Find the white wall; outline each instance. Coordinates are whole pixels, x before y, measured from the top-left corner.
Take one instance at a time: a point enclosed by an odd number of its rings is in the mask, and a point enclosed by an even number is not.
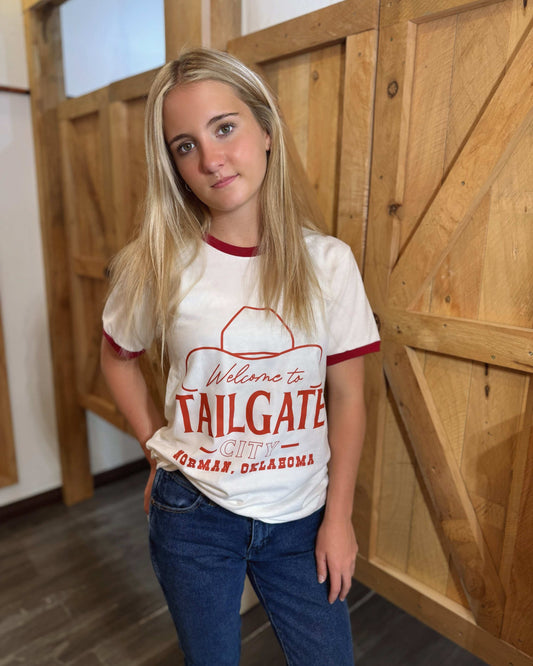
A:
[[[0,292],[8,377],[19,480],[17,484],[0,489],[0,506],[60,486],[60,475],[57,435],[54,411],[52,375],[38,209],[36,180],[29,96],[0,91]],[[20,0],[3,0],[0,4],[0,84],[24,88],[28,87],[21,5]]]
[[[242,0],[241,4],[242,6],[241,27],[243,35],[272,26],[276,24],[319,9],[334,4],[340,0]]]
[[[52,374],[37,197],[29,97],[0,92],[0,293],[19,480],[15,485],[0,489],[0,506],[58,487],[61,480],[53,395]],[[64,49],[73,54],[64,59],[68,95],[82,94],[117,79],[157,66],[162,57],[164,46],[162,38],[162,0],[88,0],[96,15],[111,18],[105,33],[87,13],[87,0],[70,0],[61,7]],[[18,87],[28,87],[22,13],[20,0],[0,0],[0,84]],[[94,414],[87,413],[91,467],[94,474],[140,458],[138,443]],[[246,34],[334,3],[330,0],[242,0],[242,33]]]

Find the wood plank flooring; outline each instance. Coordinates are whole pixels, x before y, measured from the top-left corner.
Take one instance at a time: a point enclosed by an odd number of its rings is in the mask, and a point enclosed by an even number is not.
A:
[[[163,597],[151,568],[147,545],[147,522],[142,509],[142,491],[146,474],[141,472],[97,489],[94,498],[71,508],[58,504],[40,508],[21,517],[11,518],[0,525],[0,666],[181,666],[183,662]],[[361,666],[481,666],[485,663],[439,635],[359,583],[354,583],[349,599],[354,637],[356,663]],[[243,641],[241,666],[282,666],[284,659],[262,608],[256,607],[243,616]]]

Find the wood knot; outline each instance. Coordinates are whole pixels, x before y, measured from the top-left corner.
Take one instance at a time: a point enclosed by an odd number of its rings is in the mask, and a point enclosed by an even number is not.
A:
[[[374,312],[373,315],[379,332],[380,330],[381,332],[381,322],[379,317],[377,313]]]
[[[394,80],[388,84],[387,93],[390,99],[394,98],[398,92],[399,87],[397,82]]]
[[[397,203],[393,203],[389,205],[388,210],[389,215],[393,216],[396,215],[396,214],[398,210],[401,206],[401,204]]]
[[[314,70],[313,71],[311,76],[313,80],[313,81],[317,81],[319,79],[319,75],[318,71]]]

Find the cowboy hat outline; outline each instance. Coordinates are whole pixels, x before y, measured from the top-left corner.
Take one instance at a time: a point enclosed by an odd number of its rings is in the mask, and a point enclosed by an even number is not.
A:
[[[272,308],[258,308],[244,305],[227,323],[222,329],[220,339],[220,347],[199,347],[190,351],[185,360],[185,375],[187,376],[190,357],[195,353],[201,351],[214,351],[221,352],[233,358],[249,361],[273,358],[277,358],[300,349],[318,349],[320,361],[324,350],[317,344],[295,345],[294,335],[291,330],[279,315]],[[232,351],[226,347],[231,344],[233,331],[238,330],[237,326],[243,322],[249,326],[251,320],[256,330],[259,325],[252,320],[260,319],[256,314],[261,312],[270,314],[268,321],[273,321],[277,319],[283,332],[283,338],[291,345],[282,350],[271,351],[259,350],[244,352]],[[242,345],[242,335],[237,334],[236,338]],[[187,389],[182,383],[182,388],[189,391],[195,391],[198,389]]]

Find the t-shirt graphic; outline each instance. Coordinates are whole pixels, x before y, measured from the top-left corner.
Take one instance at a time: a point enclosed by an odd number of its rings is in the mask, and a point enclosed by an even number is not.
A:
[[[220,332],[220,346],[194,348],[187,356],[184,380],[176,396],[177,406],[174,426],[177,440],[190,445],[180,446],[173,458],[182,466],[198,471],[237,474],[263,473],[274,470],[307,467],[315,462],[305,432],[325,429],[325,408],[321,376],[322,346],[315,344],[295,345],[294,335],[282,318],[272,309],[244,306],[230,319]]]

